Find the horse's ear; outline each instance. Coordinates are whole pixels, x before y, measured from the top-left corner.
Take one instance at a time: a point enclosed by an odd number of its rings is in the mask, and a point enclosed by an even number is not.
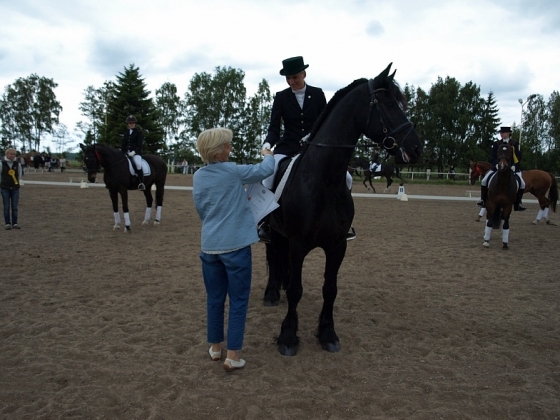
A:
[[[396,68],[390,76],[389,75],[389,80],[392,81],[393,81],[396,73]]]
[[[389,74],[391,67],[393,63],[391,62],[382,73],[382,76],[383,78],[387,78]]]
[[[81,142],[79,145],[82,151],[85,151],[85,147]]]

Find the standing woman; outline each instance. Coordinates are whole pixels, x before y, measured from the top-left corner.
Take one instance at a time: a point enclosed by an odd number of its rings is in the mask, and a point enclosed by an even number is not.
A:
[[[274,169],[274,159],[270,150],[261,150],[264,157],[263,163],[252,165],[238,165],[228,160],[231,149],[232,131],[224,128],[213,128],[202,132],[197,139],[197,148],[204,162],[209,163],[195,172],[193,179],[193,196],[195,207],[202,221],[200,258],[202,263],[202,272],[207,295],[207,339],[210,344],[209,355],[213,361],[221,361],[221,344],[224,339],[224,311],[226,296],[229,296],[229,312],[227,334],[227,353],[223,368],[227,371],[243,368],[246,362],[238,356],[242,348],[251,283],[252,267],[251,244],[258,242],[258,237],[253,216],[243,184],[258,183],[272,174]]]
[[[4,158],[0,162],[0,190],[3,202],[5,225],[5,230],[20,229],[18,222],[18,209],[20,185],[20,180],[22,176],[22,167],[16,158],[16,149],[10,148],[6,150]],[[11,218],[10,215],[10,209],[11,211]]]

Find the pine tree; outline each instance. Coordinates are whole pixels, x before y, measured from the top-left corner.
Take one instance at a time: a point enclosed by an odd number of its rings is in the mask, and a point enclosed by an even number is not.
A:
[[[158,153],[165,147],[164,132],[159,122],[159,115],[145,83],[140,74],[138,67],[131,63],[129,67],[125,67],[123,72],[118,74],[114,86],[107,91],[107,123],[106,130],[100,133],[104,143],[119,148],[121,144],[122,136],[126,128],[126,119],[129,115],[133,115],[138,119],[137,127],[143,130],[144,138],[143,153]]]

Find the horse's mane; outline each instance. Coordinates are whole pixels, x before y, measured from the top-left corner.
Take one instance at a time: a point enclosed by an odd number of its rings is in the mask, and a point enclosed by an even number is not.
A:
[[[368,82],[369,79],[361,78],[355,80],[347,86],[337,91],[331,100],[330,100],[314,125],[311,131],[306,143],[309,144],[316,134],[335,106],[351,91],[358,86]],[[380,75],[373,79],[373,85],[374,89],[383,88],[387,89],[390,93],[394,95],[399,105],[405,110],[407,106],[407,101],[398,83],[392,78],[383,77],[383,80]]]

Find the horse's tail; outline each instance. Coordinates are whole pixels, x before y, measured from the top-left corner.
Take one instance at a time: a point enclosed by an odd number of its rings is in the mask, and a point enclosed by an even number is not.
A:
[[[557,183],[556,179],[554,175],[549,173],[551,177],[551,185],[549,190],[549,194],[548,198],[551,203],[552,208],[555,213],[556,211],[556,207],[558,199],[558,192]]]

